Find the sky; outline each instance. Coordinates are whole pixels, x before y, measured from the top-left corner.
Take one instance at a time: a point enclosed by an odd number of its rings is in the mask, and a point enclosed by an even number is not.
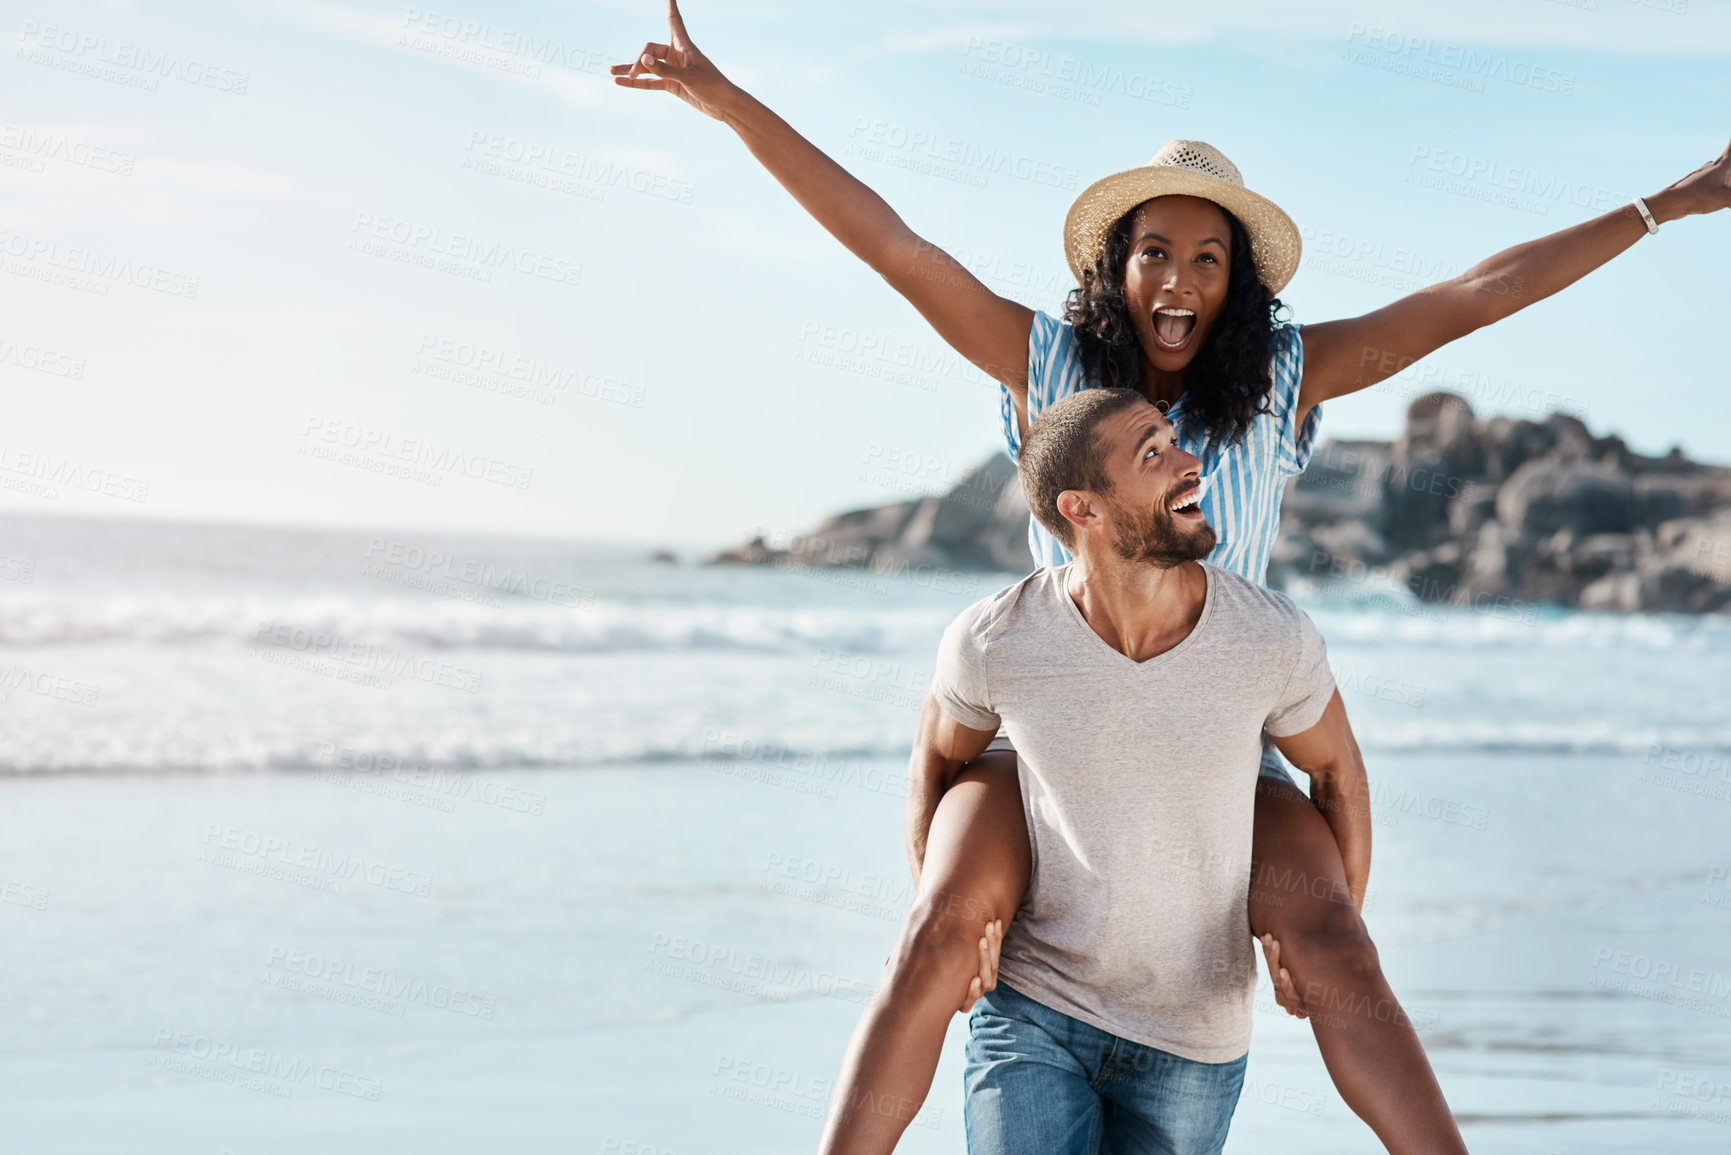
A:
[[[667,33],[657,0],[440,4],[35,2],[12,6],[0,80],[0,510],[130,517],[438,529],[705,545],[806,529],[828,513],[940,491],[1000,447],[998,388],[947,350],[912,309],[801,212],[727,129],[666,95],[616,89],[605,69]],[[1305,259],[1283,297],[1300,323],[1360,314],[1522,242],[1654,193],[1718,154],[1731,136],[1731,5],[1720,0],[1471,0],[1447,4],[1222,0],[1208,5],[692,0],[683,8],[693,40],[727,73],[883,195],[924,237],[951,250],[999,292],[1056,314],[1070,285],[1059,240],[1066,207],[1096,177],[1144,162],[1172,137],[1211,141],[1301,226]],[[1480,413],[1537,418],[1561,408],[1645,451],[1731,462],[1731,363],[1724,351],[1731,212],[1675,222],[1571,289],[1450,346],[1385,385],[1326,406],[1325,435],[1392,438],[1412,397],[1438,386],[1464,393]]]

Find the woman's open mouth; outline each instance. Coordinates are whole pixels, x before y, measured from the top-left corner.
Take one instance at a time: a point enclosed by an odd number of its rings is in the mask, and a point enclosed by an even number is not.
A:
[[[1155,310],[1153,316],[1153,330],[1156,346],[1165,351],[1179,351],[1186,347],[1194,332],[1197,324],[1197,314],[1189,309],[1162,307]]]

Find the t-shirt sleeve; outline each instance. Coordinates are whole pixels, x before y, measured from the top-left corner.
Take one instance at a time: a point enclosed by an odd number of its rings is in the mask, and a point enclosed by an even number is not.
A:
[[[1304,353],[1299,324],[1291,323],[1276,330],[1273,363],[1273,385],[1270,400],[1270,410],[1278,431],[1276,467],[1284,475],[1296,475],[1305,469],[1311,456],[1319,430],[1323,405],[1314,405],[1300,428],[1296,420],[1302,381]]]
[[[986,676],[984,656],[978,627],[980,607],[974,607],[957,618],[945,632],[940,643],[930,690],[941,706],[955,721],[977,730],[998,730],[1001,719],[993,709]]]
[[[1028,416],[1030,423],[1047,407],[1069,391],[1063,384],[1073,359],[1073,342],[1069,324],[1037,310],[1030,331],[1027,374],[1028,388]],[[1012,460],[1019,460],[1021,438],[1018,430],[1013,396],[1009,388],[1000,383],[1000,402],[1003,430],[1009,455]]]
[[[1316,724],[1326,709],[1335,691],[1335,681],[1328,663],[1326,647],[1321,635],[1308,615],[1294,606],[1289,609],[1295,622],[1297,656],[1286,684],[1264,724],[1269,734],[1279,738],[1301,733]]]

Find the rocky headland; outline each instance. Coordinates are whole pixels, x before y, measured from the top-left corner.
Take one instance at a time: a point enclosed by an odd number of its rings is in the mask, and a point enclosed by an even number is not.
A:
[[[1464,397],[1432,392],[1411,402],[1402,436],[1394,441],[1327,441],[1288,488],[1268,581],[1278,588],[1300,578],[1319,583],[1399,583],[1424,602],[1470,606],[1551,604],[1594,611],[1731,613],[1731,468],[1693,462],[1676,451],[1662,458],[1635,454],[1616,436],[1597,437],[1575,416],[1554,412],[1540,421],[1477,417]],[[833,515],[808,533],[784,543],[758,539],[715,555],[711,562],[865,569],[880,574],[934,575],[981,570],[1024,572],[1033,566],[1026,542],[1027,512],[1011,461],[1001,453],[979,465],[948,493]]]

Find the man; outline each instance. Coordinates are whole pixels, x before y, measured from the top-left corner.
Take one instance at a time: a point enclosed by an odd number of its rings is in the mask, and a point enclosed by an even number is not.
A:
[[[1364,770],[1316,628],[1287,598],[1202,562],[1217,540],[1196,504],[1201,488],[1198,460],[1176,447],[1165,416],[1133,390],[1087,389],[1051,406],[1029,432],[1019,464],[1031,511],[1076,557],[970,606],[945,632],[915,755],[916,795],[939,795],[1003,728],[1019,753],[1027,893],[1003,942],[998,984],[975,1004],[968,1047],[966,1121],[972,1153],[1219,1152],[1240,1091],[1250,1034],[1255,965],[1246,910],[1251,870],[1252,818],[1263,730],[1313,782],[1313,799],[1329,813],[1350,872],[1344,890],[1361,903],[1370,848],[1367,810],[1343,802],[1363,796]],[[960,991],[978,960],[953,945],[1005,908],[1002,886],[980,878],[1017,871],[1004,814],[970,817],[968,862],[924,865],[920,897],[878,1004],[888,1014],[909,982]],[[849,1055],[837,1101],[885,1084],[875,1048]],[[915,864],[926,842],[915,807]]]

